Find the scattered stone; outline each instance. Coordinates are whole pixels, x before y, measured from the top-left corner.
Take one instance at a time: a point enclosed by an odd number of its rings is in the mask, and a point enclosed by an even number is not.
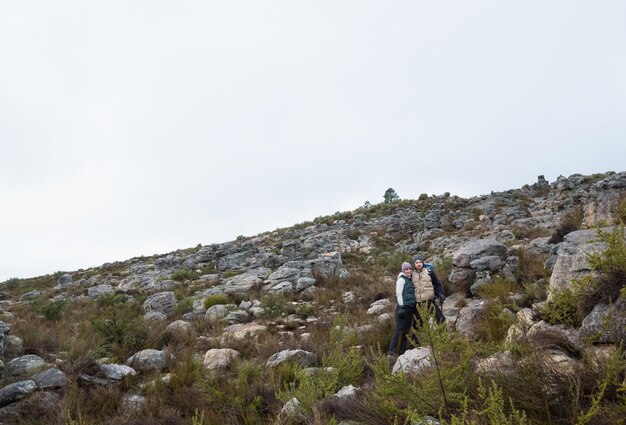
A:
[[[30,354],[19,357],[12,360],[7,363],[6,368],[8,372],[11,376],[24,376],[33,374],[45,366],[45,361],[39,356]]]
[[[225,349],[213,349],[209,350],[204,354],[203,361],[204,366],[209,370],[213,370],[222,371],[228,369],[234,360],[238,359],[240,357],[240,353],[233,349],[223,348]]]
[[[127,359],[126,365],[130,366],[137,371],[142,372],[150,372],[162,370],[165,366],[165,354],[162,350],[146,349],[136,353]]]
[[[31,379],[36,383],[38,388],[42,390],[58,388],[64,387],[68,384],[68,380],[64,372],[56,368],[51,368],[35,374]]]
[[[270,367],[274,367],[286,362],[295,362],[299,364],[304,367],[312,366],[316,362],[316,357],[313,353],[299,349],[293,350],[284,350],[273,355],[267,360],[266,366]]]

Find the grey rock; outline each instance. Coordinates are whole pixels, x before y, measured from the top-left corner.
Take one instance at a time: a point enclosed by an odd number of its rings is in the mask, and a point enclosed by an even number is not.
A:
[[[432,351],[427,347],[421,347],[405,351],[402,355],[398,357],[393,367],[392,372],[394,374],[402,373],[409,375],[416,375],[433,366]]]
[[[299,292],[307,288],[314,286],[316,282],[316,278],[306,277],[301,277],[297,279],[295,289],[296,292]]]
[[[473,240],[461,246],[453,255],[453,264],[458,267],[466,268],[470,267],[470,263],[475,260],[483,257],[492,256],[497,256],[504,260],[507,256],[507,246],[494,239],[481,239],[479,240]]]
[[[392,304],[388,299],[380,299],[382,300],[378,300],[371,304],[367,312],[368,315],[378,315],[384,313],[388,310],[389,310]]]
[[[468,268],[464,268],[454,267],[451,272],[448,278],[450,285],[450,290],[453,292],[460,292],[458,291],[468,292],[476,276],[476,271]]]
[[[224,292],[232,294],[238,293],[239,294],[243,294],[247,293],[251,290],[260,287],[264,281],[260,277],[255,274],[250,274],[246,273],[246,274],[237,275],[227,280],[223,286]]]
[[[37,290],[33,290],[23,294],[19,297],[19,301],[27,301],[35,299],[41,296],[41,292]]]
[[[65,387],[68,383],[68,380],[64,372],[56,368],[52,368],[40,372],[32,376],[32,380],[36,383],[38,388],[44,390],[46,389],[61,388]]]
[[[202,299],[197,299],[193,301],[192,308],[192,312],[196,314],[205,314],[206,310],[204,306],[204,298],[200,298]]]
[[[455,324],[457,331],[470,339],[476,339],[478,335],[476,331],[476,325],[477,327],[476,319],[483,311],[486,305],[486,301],[478,299],[469,299],[466,306],[463,307],[459,312],[459,316]]]
[[[137,372],[133,368],[126,365],[116,364],[105,364],[99,366],[98,371],[98,377],[104,379],[106,383],[114,381],[118,381],[122,380],[125,376],[134,376]]]
[[[294,421],[298,421],[305,417],[305,412],[299,400],[294,397],[285,403],[281,410],[279,417],[279,423]]]
[[[39,370],[45,366],[45,362],[40,356],[29,354],[31,355],[25,355],[14,359],[8,362],[6,366],[8,373],[12,376],[24,376],[29,375]]]
[[[176,297],[174,292],[161,292],[151,296],[144,302],[143,307],[146,312],[157,311],[166,315],[167,315],[173,311],[177,304]]]
[[[32,380],[24,380],[26,381],[21,381],[10,384],[0,389],[0,406],[5,406],[9,404],[13,403],[34,392],[37,388],[36,383]]]
[[[293,293],[295,288],[293,283],[289,281],[285,281],[281,282],[275,283],[270,283],[262,288],[267,292],[273,293],[288,294]]]
[[[144,315],[144,319],[147,321],[154,321],[156,322],[163,321],[167,320],[167,316],[163,313],[159,311],[150,311]]]
[[[580,337],[594,343],[613,343],[617,344],[622,343],[626,343],[626,300],[621,296],[613,305],[600,304],[596,305],[588,316],[583,321],[580,330]]]
[[[498,352],[486,358],[478,359],[473,362],[474,371],[480,375],[491,375],[504,373],[505,374],[512,374],[515,370],[515,362],[512,354],[509,350],[504,352]]]
[[[204,366],[209,370],[213,370],[222,371],[228,369],[233,362],[240,357],[240,353],[233,349],[223,348],[225,349],[210,349],[204,354],[203,361]]]
[[[141,395],[135,394],[124,394],[121,401],[122,407],[122,411],[128,416],[134,416],[140,414],[147,409],[147,398]]]
[[[474,295],[478,295],[481,288],[494,282],[494,279],[491,273],[487,270],[483,270],[476,273],[476,277],[473,283],[470,288],[470,292]]]
[[[239,341],[251,338],[255,340],[259,337],[258,336],[267,331],[267,326],[259,324],[255,322],[251,322],[244,324],[236,324],[228,326],[224,329],[223,334],[223,338],[225,341],[232,340]]]
[[[245,323],[248,322],[249,317],[249,313],[245,310],[234,310],[236,311],[229,312],[223,319],[223,321],[229,324]]]
[[[274,367],[286,362],[295,362],[299,364],[304,367],[308,367],[313,365],[316,360],[315,354],[310,352],[299,349],[295,349],[293,350],[284,350],[274,354],[267,360],[266,366],[270,367]]]
[[[211,306],[207,309],[205,314],[205,318],[211,322],[220,320],[227,316],[231,309],[237,308],[234,304],[225,305],[219,304]]]
[[[177,320],[167,325],[165,332],[170,335],[178,335],[187,334],[192,332],[193,328],[192,324],[184,320]]]
[[[72,275],[67,273],[60,275],[57,280],[57,284],[62,286],[64,285],[71,284],[73,281]]]
[[[551,299],[553,292],[557,292],[569,287],[571,280],[578,279],[587,276],[594,276],[595,272],[592,271],[587,258],[588,253],[598,253],[606,249],[606,245],[597,240],[597,229],[590,229],[571,232],[564,237],[564,241],[559,246],[557,252],[557,256],[550,279],[549,291],[549,295],[548,299]],[[612,229],[604,229],[609,231]]]
[[[356,397],[360,389],[350,384],[341,388],[339,391],[332,396],[333,398],[344,399],[348,399]]]
[[[277,270],[269,276],[265,282],[267,284],[274,284],[285,281],[288,281],[295,284],[297,280],[300,276],[300,269],[295,268],[291,267],[283,266]]]
[[[4,339],[4,355],[7,357],[14,357],[21,356],[24,350],[23,347],[23,343],[22,339],[17,336],[13,335],[6,335]],[[0,338],[0,344],[1,342],[1,336]]]
[[[87,293],[90,298],[97,298],[102,295],[107,294],[114,294],[115,292],[114,288],[110,285],[108,284],[104,284],[102,285],[95,286],[87,289]]]
[[[589,190],[589,194],[586,205],[584,207],[584,218],[583,223],[588,227],[592,227],[597,223],[601,221],[605,221],[610,224],[620,224],[614,213],[617,209],[618,204],[622,200],[623,192],[626,187],[626,172],[620,172],[597,182],[592,185]]]
[[[150,372],[162,370],[165,366],[165,354],[162,350],[146,349],[136,353],[127,359],[126,364],[127,365],[140,372]]]
[[[342,297],[342,301],[347,304],[353,303],[356,301],[356,297],[354,293],[355,292],[350,291],[345,293],[344,293]]]
[[[493,272],[498,270],[502,267],[503,263],[502,259],[498,256],[485,256],[472,261],[471,260],[470,267],[473,269],[480,271],[488,270]]]

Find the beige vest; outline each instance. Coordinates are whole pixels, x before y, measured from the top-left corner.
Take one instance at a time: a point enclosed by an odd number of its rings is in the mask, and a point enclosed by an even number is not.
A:
[[[414,284],[416,299],[417,303],[435,299],[435,293],[431,277],[427,269],[425,267],[419,272],[415,269],[412,274],[412,280]]]

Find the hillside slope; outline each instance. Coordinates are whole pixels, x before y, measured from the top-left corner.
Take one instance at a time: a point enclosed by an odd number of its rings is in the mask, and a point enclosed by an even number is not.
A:
[[[372,424],[419,423],[427,416],[437,423],[573,423],[623,423],[626,411],[623,344],[626,340],[626,253],[620,220],[626,220],[626,172],[560,177],[551,184],[540,177],[537,183],[512,190],[467,199],[446,195],[379,204],[232,241],[180,250],[167,254],[106,263],[99,267],[29,279],[12,279],[2,283],[0,423],[94,424],[99,423],[157,424],[318,423]],[[395,281],[403,261],[410,261],[417,252],[426,255],[434,265],[448,295],[442,307],[447,319],[443,326],[423,325],[412,336],[415,347],[398,358],[385,354],[394,327]]]

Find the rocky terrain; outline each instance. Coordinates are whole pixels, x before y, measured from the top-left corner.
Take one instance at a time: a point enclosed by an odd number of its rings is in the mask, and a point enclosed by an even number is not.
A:
[[[594,263],[593,255],[607,259],[610,239],[598,237],[598,229],[613,235],[626,214],[626,172],[560,177],[552,184],[540,176],[537,182],[517,189],[465,199],[447,194],[373,205],[226,243],[204,245],[156,256],[106,263],[99,267],[27,279],[11,279],[1,284],[0,359],[0,423],[345,423],[502,423],[476,408],[464,406],[452,383],[429,403],[387,395],[382,374],[405,388],[424,387],[446,364],[445,338],[458,338],[474,351],[463,374],[471,400],[480,400],[482,380],[491,377],[512,400],[499,407],[509,423],[565,423],[617,423],[611,414],[626,413],[623,349],[619,344],[626,341],[626,300],[618,271],[607,284],[606,270]],[[402,261],[409,261],[417,252],[426,254],[437,270],[448,295],[442,306],[447,319],[439,346],[420,337],[422,344],[395,359],[385,355],[393,325],[394,283]],[[543,361],[534,369],[549,378],[538,380],[537,398],[542,395],[546,405],[533,410],[505,382],[530,364],[530,358]],[[574,312],[561,308],[568,293],[574,292]],[[563,388],[579,393],[559,400]],[[585,281],[592,296],[581,296]],[[307,378],[328,372],[331,378]],[[600,291],[602,284],[615,290]],[[521,411],[527,416],[513,419]]]

